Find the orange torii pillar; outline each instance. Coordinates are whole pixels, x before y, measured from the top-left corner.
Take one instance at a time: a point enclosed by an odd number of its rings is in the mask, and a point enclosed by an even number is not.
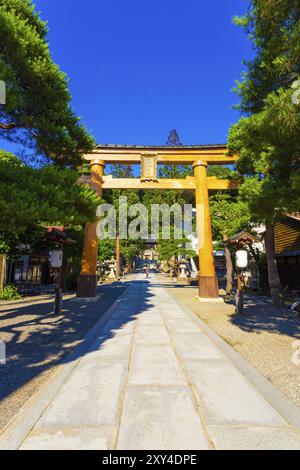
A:
[[[197,160],[193,164],[196,187],[195,193],[196,197],[196,217],[198,244],[199,256],[199,298],[218,298],[218,281],[215,270],[213,253],[212,234],[210,214],[207,180],[207,161]]]
[[[89,298],[96,297],[97,281],[96,268],[97,270],[98,244],[97,229],[98,221],[87,223],[85,227],[83,251],[82,258],[81,271],[78,282],[77,297],[84,298]],[[97,193],[101,198],[102,192],[102,179],[104,171],[105,163],[103,160],[93,160],[90,162],[91,174],[91,181],[90,185]]]

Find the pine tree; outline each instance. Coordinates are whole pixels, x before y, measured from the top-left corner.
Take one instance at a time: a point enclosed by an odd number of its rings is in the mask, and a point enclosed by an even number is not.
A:
[[[236,90],[241,98],[239,108],[245,115],[229,131],[229,150],[239,155],[237,167],[241,175],[247,177],[239,192],[248,200],[254,222],[266,222],[266,248],[270,290],[274,303],[279,304],[281,295],[281,289],[274,251],[274,224],[286,212],[299,210],[300,202],[300,148],[299,144],[300,126],[300,107],[292,99],[295,92],[294,84],[300,77],[300,4],[298,0],[251,0],[248,11],[243,17],[235,19],[236,23],[244,27],[252,39],[256,53],[254,58],[246,63],[247,70]]]
[[[0,251],[8,251],[20,241],[30,237],[38,238],[38,228],[48,225],[59,225],[78,226],[96,218],[96,209],[100,202],[98,195],[87,186],[76,184],[78,180],[78,173],[70,169],[61,169],[51,165],[36,169],[25,165],[15,155],[0,151]]]
[[[178,146],[182,146],[182,144],[179,137],[178,133],[176,129],[172,129],[169,134],[166,144],[168,146],[174,147]]]
[[[70,105],[71,97],[66,76],[52,60],[47,41],[47,27],[36,12],[31,0],[0,0],[0,77],[6,84],[6,105],[1,106],[0,113],[0,136],[5,139],[21,143],[34,149],[35,153],[62,165],[69,164],[78,164],[83,153],[92,149],[93,141],[74,113]]]

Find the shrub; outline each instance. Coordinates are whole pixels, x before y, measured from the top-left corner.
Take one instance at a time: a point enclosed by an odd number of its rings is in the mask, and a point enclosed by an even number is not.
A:
[[[16,300],[21,298],[17,288],[13,285],[8,285],[6,286],[0,290],[0,300]]]

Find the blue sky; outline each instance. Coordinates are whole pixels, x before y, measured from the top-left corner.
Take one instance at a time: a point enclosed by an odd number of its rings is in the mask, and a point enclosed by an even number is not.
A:
[[[65,0],[36,0],[35,4],[43,19],[48,21],[50,49],[54,59],[70,78],[70,89],[73,97],[72,106],[99,143],[152,144],[164,144],[170,129],[176,128],[184,144],[225,143],[229,126],[238,119],[239,114],[231,108],[238,99],[232,91],[234,80],[239,78],[243,69],[242,60],[251,57],[251,45],[242,29],[232,25],[232,16],[245,12],[247,0],[217,0],[213,1],[199,0],[87,0],[83,1]]]

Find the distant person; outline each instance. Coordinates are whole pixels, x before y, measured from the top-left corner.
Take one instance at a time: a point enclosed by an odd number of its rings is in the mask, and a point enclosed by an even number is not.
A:
[[[147,280],[149,278],[149,274],[150,268],[149,270],[149,265],[147,265],[145,271],[146,276]]]

